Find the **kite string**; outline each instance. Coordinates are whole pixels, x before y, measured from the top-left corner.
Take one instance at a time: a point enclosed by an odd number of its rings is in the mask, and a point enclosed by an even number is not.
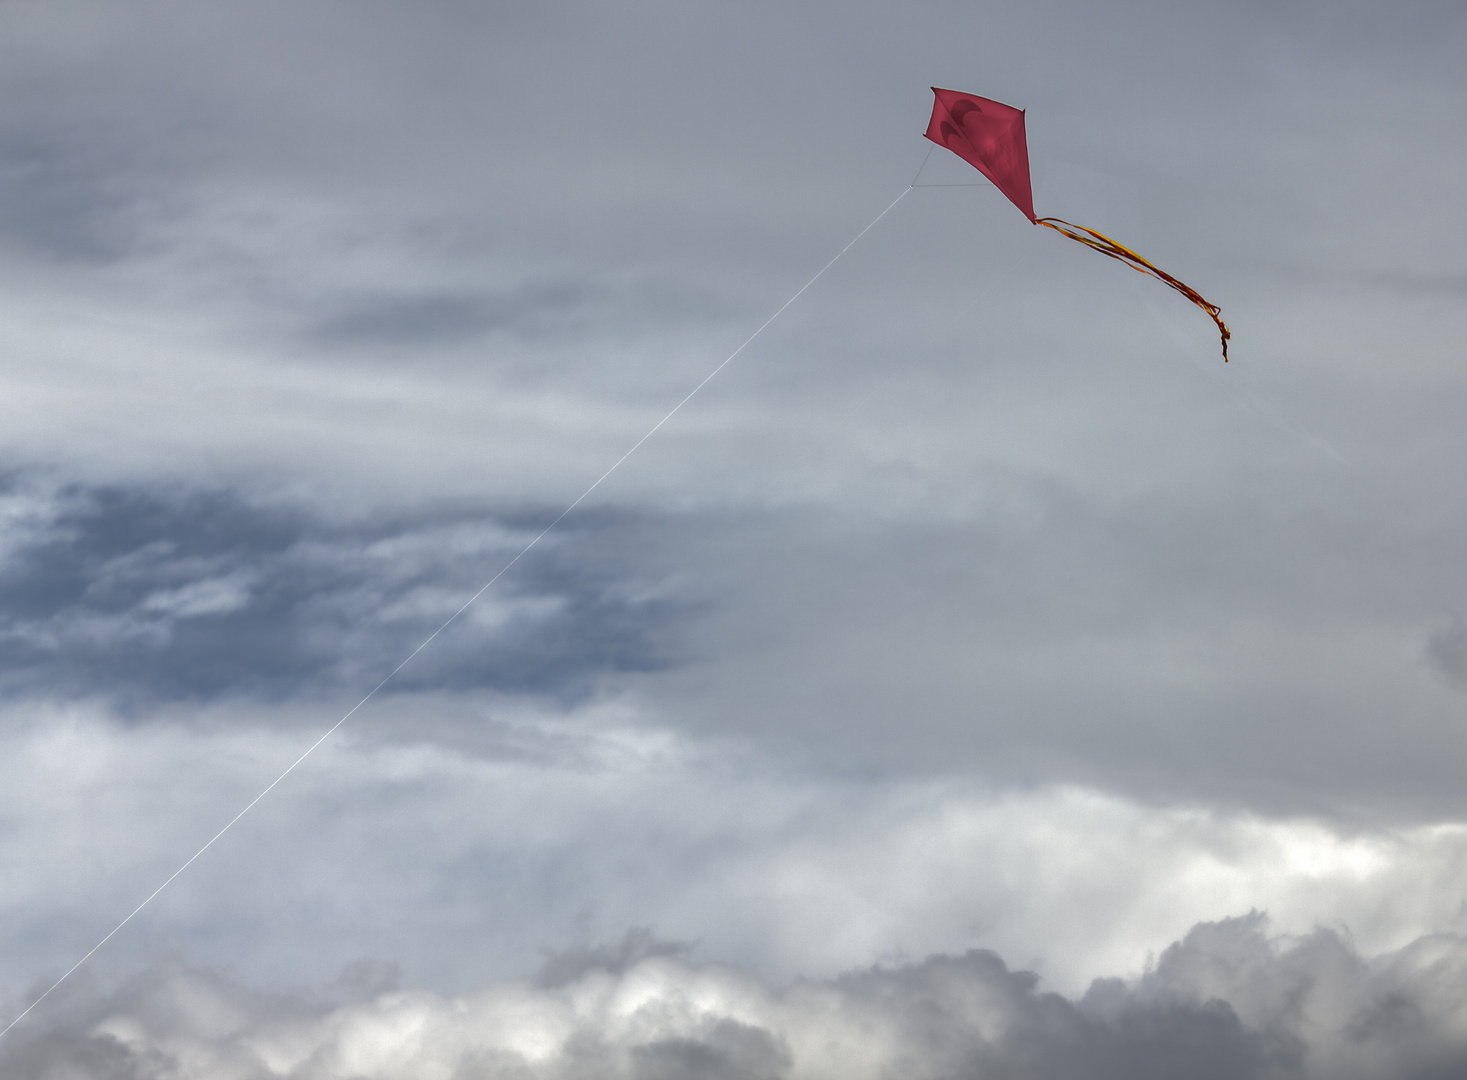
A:
[[[913,189],[910,183],[901,193],[745,340],[660,419],[614,463],[375,686],[355,705],[328,729],[268,785],[70,968],[33,1001],[0,1032],[1,1039],[82,966],[300,765],[516,564],[758,337],[896,206]]]

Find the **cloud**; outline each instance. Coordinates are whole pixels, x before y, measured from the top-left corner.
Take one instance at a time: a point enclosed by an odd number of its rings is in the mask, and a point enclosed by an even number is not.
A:
[[[1079,788],[998,789],[971,778],[940,781],[799,774],[734,743],[695,739],[652,723],[631,695],[564,708],[544,697],[401,693],[363,709],[87,965],[109,980],[144,965],[153,951],[175,949],[264,985],[313,985],[360,955],[392,958],[409,982],[455,992],[536,972],[553,983],[588,966],[628,966],[641,954],[600,952],[590,944],[621,926],[641,925],[776,981],[977,948],[990,948],[1073,996],[1099,975],[1133,975],[1191,925],[1255,907],[1269,911],[1281,933],[1307,933],[1313,925],[1350,926],[1363,951],[1385,952],[1434,930],[1467,932],[1467,831],[1459,824],[1348,830],[1310,819],[1273,819],[1197,806],[1157,806]],[[139,719],[89,703],[11,702],[0,712],[1,817],[0,950],[8,958],[0,993],[21,997],[23,985],[60,974],[256,795],[341,714],[330,703],[180,702]],[[546,970],[539,946],[577,943]]]
[[[407,345],[446,339],[475,338],[492,332],[527,337],[541,337],[554,334],[573,335],[584,321],[587,299],[584,288],[570,282],[536,286],[524,286],[507,296],[481,295],[446,292],[412,295],[391,295],[355,298],[339,312],[320,320],[313,333],[329,343],[372,344],[395,350]]]
[[[1426,654],[1431,664],[1448,682],[1459,688],[1467,687],[1467,622],[1459,615],[1452,617],[1448,624],[1432,631],[1428,638]]]
[[[0,1050],[0,1068],[18,1080],[125,1077],[129,1080],[370,1080],[412,1077],[416,1080],[666,1080],[695,1077],[717,1080],[941,1080],[955,1076],[999,1076],[1022,1080],[1154,1080],[1185,1075],[1203,1080],[1369,1080],[1456,1075],[1467,1066],[1467,940],[1454,936],[1427,937],[1389,954],[1365,958],[1338,932],[1321,929],[1299,938],[1271,938],[1261,914],[1197,925],[1138,979],[1099,979],[1078,999],[1044,991],[1033,974],[1012,970],[994,952],[976,951],[773,986],[736,967],[698,962],[639,933],[594,955],[584,949],[554,978],[533,983],[503,983],[453,998],[420,989],[391,989],[333,1005],[342,985],[314,999],[250,992],[217,975],[179,965],[165,965],[109,994],[73,994],[64,1020],[14,1035]]]
[[[294,509],[255,505],[227,491],[187,491],[155,486],[46,489],[17,480],[6,496],[0,567],[0,684],[10,693],[66,697],[100,693],[150,701],[240,696],[278,698],[370,684],[389,671],[544,527],[545,512],[453,508],[344,524]],[[608,673],[657,671],[678,662],[670,630],[692,615],[694,607],[627,564],[627,550],[655,526],[636,513],[587,514],[541,544],[494,595],[484,597],[397,687],[483,688],[575,699]]]

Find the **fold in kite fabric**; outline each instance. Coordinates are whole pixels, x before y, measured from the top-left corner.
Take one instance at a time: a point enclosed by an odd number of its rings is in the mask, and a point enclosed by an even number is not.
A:
[[[1221,309],[1181,281],[1162,270],[1132,250],[1094,230],[1053,217],[1038,218],[1034,211],[1023,111],[984,97],[933,87],[934,107],[925,137],[947,149],[978,169],[1035,224],[1043,225],[1169,285],[1207,313],[1219,328],[1224,362],[1228,360],[1229,329],[1221,318]]]

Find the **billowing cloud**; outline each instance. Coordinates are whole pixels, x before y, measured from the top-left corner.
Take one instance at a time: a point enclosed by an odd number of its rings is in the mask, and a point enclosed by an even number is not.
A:
[[[1374,1080],[1455,1075],[1467,1067],[1467,941],[1452,935],[1421,939],[1391,954],[1365,958],[1335,931],[1320,930],[1296,939],[1270,939],[1262,915],[1197,925],[1138,980],[1101,979],[1076,1000],[1043,989],[1032,974],[1012,970],[992,952],[978,951],[774,986],[734,967],[702,963],[637,933],[618,946],[551,958],[537,982],[501,984],[453,998],[418,989],[378,989],[343,1005],[247,991],[218,976],[174,964],[134,980],[113,994],[74,996],[66,1022],[23,1034],[0,1052],[0,1067],[17,1080],[128,1078],[132,1080],[574,1080],[671,1080],[696,1077],[708,1080],[939,1080],[959,1076],[1046,1080],[1137,1080],[1181,1076],[1218,1080]],[[379,973],[358,967],[326,995],[340,996]]]
[[[1363,951],[1388,952],[1433,931],[1467,933],[1467,830],[1460,824],[1360,828],[1195,805],[1154,805],[1094,789],[997,787],[976,778],[906,779],[825,776],[779,768],[747,746],[697,739],[652,723],[633,695],[564,709],[553,700],[472,690],[459,695],[397,694],[366,707],[88,963],[101,979],[120,980],[158,951],[178,950],[257,985],[314,985],[361,955],[395,963],[410,983],[458,993],[533,971],[542,947],[590,941],[638,923],[774,982],[987,948],[1072,996],[1103,975],[1133,976],[1192,925],[1255,908],[1268,911],[1279,933],[1306,934],[1315,926],[1348,927]],[[9,958],[0,989],[11,1001],[63,971],[175,869],[336,719],[327,706],[227,700],[156,707],[143,723],[94,703],[13,702],[4,710],[0,749],[11,779],[0,792],[0,950]]]

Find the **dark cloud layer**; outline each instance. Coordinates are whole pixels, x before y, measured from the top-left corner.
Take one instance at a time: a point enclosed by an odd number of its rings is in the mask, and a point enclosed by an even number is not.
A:
[[[615,946],[552,958],[539,985],[505,984],[457,999],[381,986],[381,972],[360,970],[315,999],[253,993],[217,976],[176,965],[161,968],[109,995],[73,994],[65,1020],[26,1032],[0,1051],[0,1068],[18,1080],[244,1080],[429,1077],[582,1080],[766,1080],[1003,1078],[1007,1080],[1304,1080],[1437,1080],[1467,1070],[1466,999],[1461,989],[1467,946],[1459,937],[1422,939],[1390,955],[1365,959],[1338,933],[1324,929],[1295,940],[1270,940],[1263,916],[1198,925],[1137,981],[1099,980],[1078,1000],[1041,990],[1035,978],[983,950],[773,988],[735,969],[701,964],[639,932]]]
[[[136,219],[141,216],[143,196],[117,167],[117,163],[91,147],[60,144],[54,136],[31,131],[0,131],[0,158],[6,165],[0,172],[0,238],[31,253],[62,260],[110,262],[134,253],[146,240],[146,231]]]
[[[541,530],[551,517],[536,511],[447,510],[349,525],[319,521],[303,511],[251,505],[226,492],[74,487],[46,496],[0,565],[0,683],[9,693],[58,697],[99,694],[140,702],[227,697],[279,698],[365,688],[395,666]],[[394,687],[487,688],[574,701],[608,673],[663,670],[678,658],[670,630],[692,614],[689,604],[638,580],[626,557],[654,525],[633,515],[601,513],[568,524],[518,565],[512,578],[472,609]]]
[[[564,334],[575,326],[586,300],[585,289],[572,283],[526,286],[502,296],[442,292],[416,295],[389,295],[359,298],[336,314],[321,319],[314,332],[327,342],[347,344],[369,343],[392,348],[434,340],[469,338],[492,331],[538,337],[553,332]]]

